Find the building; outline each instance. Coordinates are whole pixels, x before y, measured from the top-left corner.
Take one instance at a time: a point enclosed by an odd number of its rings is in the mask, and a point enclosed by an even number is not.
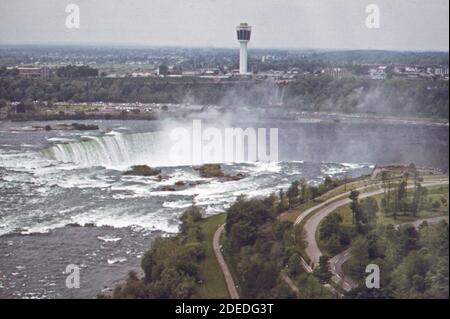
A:
[[[157,74],[160,76],[167,76],[169,73],[169,67],[165,65],[161,65],[158,67]]]
[[[247,46],[248,42],[250,41],[252,28],[246,23],[241,23],[237,28],[237,34],[238,40],[240,43],[240,65],[239,72],[242,76],[248,74],[248,67],[247,63],[248,59]]]
[[[48,67],[44,66],[45,67],[18,67],[16,68],[20,76],[29,77],[39,77],[46,78],[50,77],[51,73],[51,71]]]
[[[449,68],[445,68],[439,67],[440,68],[435,68],[434,73],[437,76],[442,76],[442,77],[450,75],[449,74]]]
[[[378,68],[370,69],[369,72],[370,78],[374,80],[383,80],[387,78],[387,74],[386,71],[387,67],[385,66],[379,66]]]
[[[345,69],[336,67],[332,68],[327,68],[321,71],[322,74],[330,76],[336,79],[341,79],[349,76],[349,72]]]

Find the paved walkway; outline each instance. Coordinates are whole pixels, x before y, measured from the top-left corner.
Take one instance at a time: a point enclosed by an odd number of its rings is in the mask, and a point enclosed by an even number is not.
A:
[[[214,235],[213,240],[213,247],[216,258],[222,271],[225,278],[226,283],[231,299],[239,299],[240,297],[230,271],[226,263],[221,250],[220,239],[225,227],[225,224],[222,224],[217,230]]]

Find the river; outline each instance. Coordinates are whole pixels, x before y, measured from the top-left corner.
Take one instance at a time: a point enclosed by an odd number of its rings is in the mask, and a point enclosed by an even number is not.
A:
[[[282,188],[287,188],[292,181],[302,178],[313,184],[321,183],[326,176],[341,178],[369,174],[377,163],[404,163],[448,169],[449,144],[448,125],[434,125],[430,123],[394,123],[379,121],[362,121],[272,120],[262,118],[246,121],[235,118],[208,120],[208,125],[240,127],[278,128],[279,158],[277,162],[222,163],[225,173],[246,175],[242,180],[225,182],[215,179],[202,178],[190,162],[168,165],[168,130],[176,125],[189,126],[192,120],[188,118],[175,124],[171,121],[80,121],[86,124],[98,124],[99,131],[51,131],[23,132],[12,128],[52,125],[57,123],[43,122],[0,122],[0,298],[91,298],[103,290],[108,290],[125,277],[128,271],[139,269],[141,258],[155,237],[169,235],[178,232],[180,214],[193,203],[202,207],[206,216],[222,212],[238,195],[255,196],[267,195]],[[161,169],[162,178],[123,176],[123,171],[136,164],[144,164]],[[70,289],[65,286],[65,269],[70,263],[80,266],[80,289]],[[188,182],[189,186],[173,191],[163,190],[179,181]]]

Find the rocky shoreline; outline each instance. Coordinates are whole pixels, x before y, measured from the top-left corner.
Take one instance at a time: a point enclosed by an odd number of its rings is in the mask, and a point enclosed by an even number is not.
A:
[[[59,124],[53,125],[37,126],[15,127],[9,129],[9,132],[27,132],[48,131],[56,130],[65,131],[84,131],[99,130],[99,126],[98,125],[90,124],[74,123],[70,123],[72,124]]]

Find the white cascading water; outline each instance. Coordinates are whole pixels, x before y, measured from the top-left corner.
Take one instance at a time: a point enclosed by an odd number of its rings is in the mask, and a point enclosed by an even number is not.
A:
[[[155,166],[165,166],[169,164],[169,155],[168,148],[163,141],[163,135],[159,132],[127,134],[118,133],[99,137],[90,137],[88,140],[77,142],[58,144],[45,151],[45,154],[61,162],[75,164],[88,167],[93,166],[118,167],[119,168],[128,167],[133,165],[144,164]]]

